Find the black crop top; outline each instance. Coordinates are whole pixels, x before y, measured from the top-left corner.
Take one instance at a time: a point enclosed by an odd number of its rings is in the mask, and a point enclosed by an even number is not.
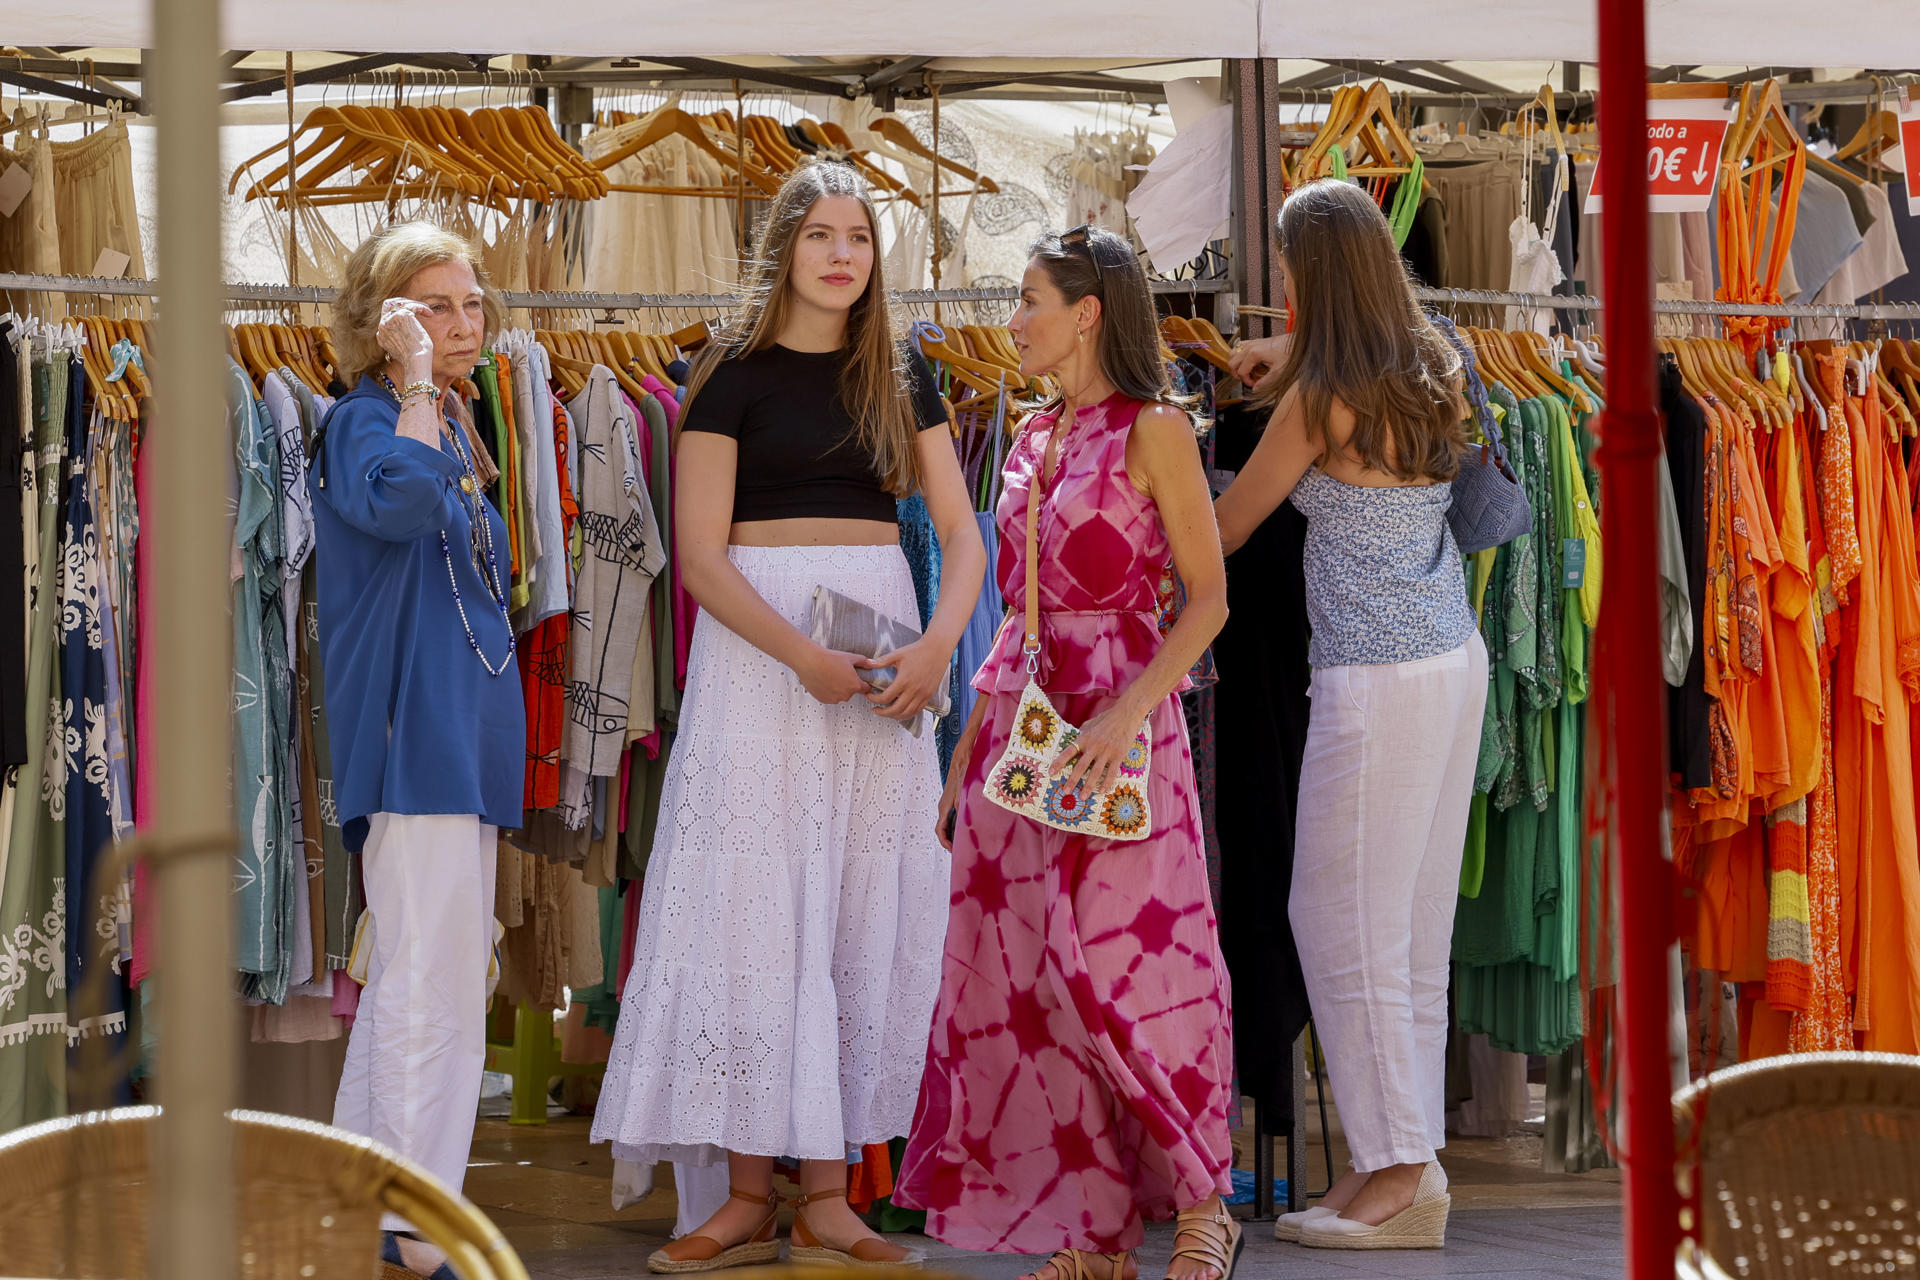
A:
[[[844,352],[806,353],[775,345],[750,355],[722,360],[689,405],[680,427],[684,431],[702,431],[733,437],[739,444],[733,515],[734,523],[791,518],[850,518],[897,523],[896,501],[854,439],[855,425],[841,398],[839,384]],[[906,360],[915,414],[922,430],[946,426],[946,413],[929,367],[917,348],[907,347]]]

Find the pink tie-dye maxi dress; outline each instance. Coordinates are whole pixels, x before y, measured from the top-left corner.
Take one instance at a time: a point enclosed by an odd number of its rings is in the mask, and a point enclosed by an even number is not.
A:
[[[953,847],[952,909],[921,1097],[894,1199],[927,1210],[929,1235],[967,1249],[1044,1254],[1063,1247],[1113,1252],[1140,1244],[1143,1219],[1163,1219],[1230,1188],[1233,1065],[1229,986],[1209,891],[1190,750],[1177,695],[1154,709],[1149,799],[1155,832],[1143,842],[1115,842],[1066,834],[1004,810],[984,798],[982,782],[1005,748],[1026,674],[1017,613],[1024,605],[1026,499],[1058,414],[1035,417],[1011,455],[997,516],[1000,538],[996,580],[1015,613],[973,683],[990,702],[968,766]],[[1040,513],[1041,683],[1064,718],[1083,724],[1144,670],[1161,643],[1153,609],[1170,546],[1157,509],[1127,479],[1125,443],[1141,403],[1118,396],[1083,411],[1066,434]]]

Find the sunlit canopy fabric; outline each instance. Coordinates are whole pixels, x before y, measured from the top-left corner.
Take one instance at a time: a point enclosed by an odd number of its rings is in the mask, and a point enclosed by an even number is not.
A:
[[[1257,47],[1259,0],[1184,0],[1178,6],[1134,0],[724,0],[705,3],[651,0],[224,0],[223,47],[251,49],[338,49],[369,53],[446,51],[573,56],[988,56],[1060,58],[1246,57]],[[150,0],[0,0],[0,39],[18,45],[73,45],[133,49],[152,47]]]
[[[506,0],[226,0],[222,43],[227,48],[548,54],[560,56],[887,57],[1163,60],[1264,56],[1278,59],[1595,60],[1595,8],[1589,0],[1357,0],[1347,3],[1291,0],[907,0],[726,0],[559,0],[553,3]],[[1796,0],[1647,0],[1648,58],[1653,63],[1899,68],[1920,65],[1920,26],[1914,0],[1851,0],[1825,9]],[[152,47],[150,0],[0,0],[0,37],[14,44],[136,49]]]
[[[1594,62],[1597,58],[1596,6],[1589,0],[1359,0],[1344,4],[1302,3],[1297,0],[1261,0],[1260,57],[1309,58],[1532,60]],[[1911,0],[1845,0],[1832,6],[1809,6],[1802,0],[1646,0],[1647,58],[1654,65],[1705,63],[1760,66],[1825,67],[1870,65],[1891,68],[1920,65],[1920,7]]]

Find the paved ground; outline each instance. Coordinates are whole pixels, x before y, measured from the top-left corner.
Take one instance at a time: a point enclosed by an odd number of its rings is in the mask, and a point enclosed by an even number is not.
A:
[[[1248,1223],[1248,1244],[1235,1280],[1374,1280],[1381,1277],[1475,1276],[1561,1280],[1617,1280],[1623,1273],[1616,1171],[1554,1176],[1539,1172],[1537,1139],[1521,1137],[1499,1141],[1458,1141],[1445,1154],[1456,1204],[1444,1252],[1321,1252],[1272,1241],[1270,1226]],[[535,1280],[609,1280],[644,1275],[646,1255],[668,1239],[677,1207],[671,1186],[662,1186],[643,1202],[617,1213],[609,1205],[611,1163],[606,1148],[588,1145],[586,1119],[560,1115],[544,1126],[515,1128],[498,1119],[482,1119],[465,1191],[498,1223],[519,1251]],[[987,1280],[1013,1280],[1040,1259],[966,1253],[916,1238],[911,1243],[929,1248],[930,1265],[944,1272]],[[1153,1229],[1141,1256],[1143,1278],[1154,1280],[1171,1251],[1171,1225]],[[1321,1187],[1323,1163],[1316,1136],[1308,1165],[1312,1189]]]

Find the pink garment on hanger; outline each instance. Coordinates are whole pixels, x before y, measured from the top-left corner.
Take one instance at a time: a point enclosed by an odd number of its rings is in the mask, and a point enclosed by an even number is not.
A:
[[[624,890],[622,936],[618,974],[618,989],[624,992],[634,963],[642,895],[639,882],[631,882]]]
[[[344,1019],[349,1029],[357,1014],[357,1008],[362,990],[359,984],[345,975],[344,971],[338,971],[338,976],[334,983],[332,1001],[332,1013],[334,1017]]]
[[[642,381],[641,386],[655,395],[667,420],[671,432],[677,429],[681,405],[673,389],[653,375],[647,375]]]
[[[618,779],[618,814],[617,829],[624,833],[628,828],[630,789],[632,758],[632,743],[621,751]]]

